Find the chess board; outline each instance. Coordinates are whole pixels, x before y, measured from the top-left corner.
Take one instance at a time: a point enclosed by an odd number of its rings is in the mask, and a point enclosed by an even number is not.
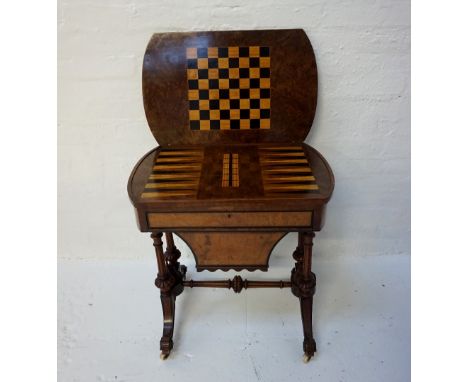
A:
[[[231,46],[227,47],[210,47],[202,48],[190,47],[186,48],[189,113],[189,125],[191,130],[231,130],[254,129],[270,129],[270,117],[271,113],[270,104],[271,95],[270,78],[270,48],[265,46],[252,46],[244,47]]]

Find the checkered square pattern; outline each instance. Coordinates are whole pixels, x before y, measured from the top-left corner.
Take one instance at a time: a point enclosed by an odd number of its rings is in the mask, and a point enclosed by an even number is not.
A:
[[[192,130],[226,130],[249,129],[270,129],[270,47],[250,46],[248,47],[212,47],[202,48],[190,47],[186,49],[187,63],[188,92],[189,110],[189,125]]]

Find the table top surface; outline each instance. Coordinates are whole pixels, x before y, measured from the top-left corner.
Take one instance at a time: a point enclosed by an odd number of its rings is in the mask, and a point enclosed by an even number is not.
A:
[[[135,206],[171,211],[186,210],[241,210],[278,210],[302,209],[326,203],[331,196],[334,184],[333,175],[327,162],[316,150],[305,144],[286,145],[234,145],[158,147],[145,155],[135,168],[129,180],[128,189],[130,198]]]

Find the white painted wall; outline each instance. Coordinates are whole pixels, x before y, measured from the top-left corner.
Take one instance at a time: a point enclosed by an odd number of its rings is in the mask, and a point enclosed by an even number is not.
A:
[[[304,28],[314,45],[319,71],[319,98],[316,119],[307,141],[324,154],[335,172],[336,188],[328,209],[326,227],[317,237],[316,256],[377,255],[410,252],[410,3],[406,0],[277,0],[273,1],[169,0],[59,0],[58,22],[59,26],[58,57],[59,84],[58,91],[59,128],[59,258],[139,258],[153,255],[149,235],[137,231],[132,208],[126,193],[127,178],[136,161],[156,144],[146,124],[142,102],[140,73],[143,54],[151,33],[169,31],[274,28]],[[288,235],[291,249],[296,238]]]

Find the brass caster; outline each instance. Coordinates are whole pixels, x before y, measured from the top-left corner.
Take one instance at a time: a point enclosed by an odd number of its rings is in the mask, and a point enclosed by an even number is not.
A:
[[[304,354],[303,358],[303,362],[306,363],[308,363],[310,360],[312,356],[307,354]]]
[[[161,360],[165,360],[169,357],[169,353],[166,354],[162,352],[160,354],[160,358]]]

